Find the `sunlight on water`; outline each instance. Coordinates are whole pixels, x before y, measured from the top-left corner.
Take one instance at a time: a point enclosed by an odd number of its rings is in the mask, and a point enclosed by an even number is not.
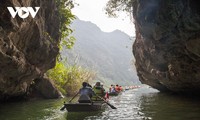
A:
[[[130,90],[124,92],[120,95],[114,97],[110,97],[110,103],[118,109],[111,109],[108,105],[104,110],[97,112],[68,113],[67,111],[59,111],[63,104],[63,101],[68,101],[68,99],[50,100],[46,100],[34,101],[15,103],[11,103],[4,105],[0,105],[0,120],[200,120],[200,108],[199,99],[194,99],[190,98],[171,95],[163,94],[147,86],[142,86],[141,88]]]
[[[148,117],[145,117],[143,113],[142,112],[138,112],[141,110],[140,105],[141,102],[139,98],[140,94],[139,96],[138,92],[141,94],[142,94],[142,89],[147,89],[147,86],[142,86],[145,88],[139,88],[140,90],[138,91],[138,89],[130,90],[123,92],[121,95],[114,97],[111,98],[110,103],[117,107],[117,110],[114,110],[108,107],[104,112],[102,112],[100,116],[90,116],[84,119],[87,120],[95,120],[97,119],[102,120],[106,119],[104,120],[148,120],[152,118]],[[157,91],[152,89],[150,89],[148,88],[149,92],[148,90],[149,95],[151,93],[157,93]],[[145,94],[148,91],[144,91]]]

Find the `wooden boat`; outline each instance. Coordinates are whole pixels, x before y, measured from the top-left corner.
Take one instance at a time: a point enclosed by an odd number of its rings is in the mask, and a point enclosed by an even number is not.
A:
[[[110,96],[118,96],[119,94],[119,92],[111,92],[107,94]]]
[[[103,101],[94,101],[96,102],[88,103],[65,103],[64,105],[68,112],[83,112],[94,111],[98,111],[103,109],[103,105],[104,106],[107,104]]]
[[[129,90],[129,88],[125,88],[125,91]]]

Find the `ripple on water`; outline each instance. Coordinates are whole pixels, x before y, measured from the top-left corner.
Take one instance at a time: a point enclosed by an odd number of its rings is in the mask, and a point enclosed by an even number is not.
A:
[[[0,105],[0,120],[84,120],[141,120],[200,120],[200,108],[199,99],[195,99],[170,95],[166,94],[159,93],[155,90],[148,87],[142,87],[137,90],[129,90],[124,92],[120,95],[115,97],[111,97],[109,102],[118,109],[111,109],[108,105],[103,111],[97,112],[71,113],[73,114],[65,112],[67,111],[62,112],[58,109],[63,105],[63,100],[51,100],[37,101],[14,104]]]
[[[124,92],[120,95],[115,97],[111,97],[110,101],[109,102],[114,105],[117,109],[106,108],[104,112],[102,112],[100,116],[96,116],[90,117],[85,118],[85,120],[94,120],[98,119],[105,120],[150,120],[150,118],[145,118],[143,113],[139,112],[141,113],[137,112],[140,111],[140,107],[139,106],[140,104],[137,97],[139,97],[136,94],[136,90],[130,90],[125,92]]]

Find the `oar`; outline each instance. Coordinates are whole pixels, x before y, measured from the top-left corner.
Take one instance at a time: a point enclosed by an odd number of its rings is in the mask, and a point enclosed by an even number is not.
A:
[[[79,93],[79,92],[75,94],[68,102],[69,104]],[[60,110],[62,111],[66,108],[65,103],[64,101],[64,105]]]
[[[108,105],[113,109],[118,109],[116,107],[112,105],[101,97],[100,96],[96,96],[105,102],[106,104],[107,102],[107,106]]]

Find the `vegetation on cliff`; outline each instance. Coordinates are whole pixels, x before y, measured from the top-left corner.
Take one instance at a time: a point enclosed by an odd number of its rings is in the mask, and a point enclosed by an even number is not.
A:
[[[47,72],[47,76],[51,79],[54,80],[55,84],[57,87],[63,94],[68,95],[70,96],[75,94],[81,86],[83,81],[89,82],[89,81],[94,79],[95,77],[95,72],[92,71],[81,67],[82,66],[76,65],[78,64],[71,65],[64,61],[62,61],[63,57],[61,54],[57,56],[57,60],[56,65],[55,67]],[[71,22],[75,19],[75,17],[72,13],[71,10],[74,6],[74,5],[73,1],[69,0],[56,0],[56,3],[58,7],[60,23],[59,31],[61,35],[60,40],[59,47],[60,51],[64,48],[70,49],[73,47],[75,40],[75,38],[71,35],[73,31],[70,27]]]
[[[53,80],[58,88],[62,93],[71,96],[69,95],[73,95],[79,90],[77,89],[81,88],[82,82],[86,81],[87,83],[95,78],[95,72],[94,72],[91,70],[86,69],[81,67],[76,64],[72,65],[70,65],[66,62],[62,62],[64,61],[60,62],[57,62],[55,67],[47,72],[48,77]]]
[[[75,40],[75,39],[71,34],[73,31],[70,27],[71,22],[75,19],[75,17],[72,13],[71,10],[74,6],[73,1],[69,0],[55,0],[58,7],[60,23],[59,26],[59,30],[61,31],[59,31],[61,35],[60,40],[59,48],[62,49],[63,46],[65,46],[70,49],[74,44]]]

